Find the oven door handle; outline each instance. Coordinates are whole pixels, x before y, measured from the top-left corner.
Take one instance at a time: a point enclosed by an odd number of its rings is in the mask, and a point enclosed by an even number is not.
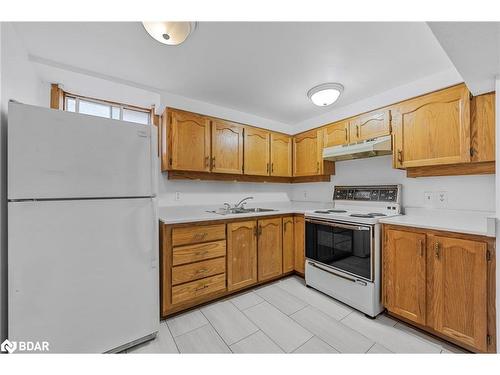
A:
[[[366,286],[367,284],[368,283],[364,281],[359,279],[353,278],[340,274],[337,273],[325,268],[321,267],[314,263],[309,261],[308,264],[316,268],[331,274],[338,277],[342,278],[346,280]]]
[[[316,220],[306,219],[306,222],[309,222],[313,224],[326,225],[324,226],[336,227],[345,229],[349,229],[361,231],[369,231],[372,229],[369,227],[352,225],[344,224],[342,224],[335,222],[318,221]]]

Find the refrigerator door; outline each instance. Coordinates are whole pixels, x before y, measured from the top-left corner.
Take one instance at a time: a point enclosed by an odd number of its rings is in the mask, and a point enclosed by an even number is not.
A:
[[[30,199],[126,197],[153,196],[157,182],[154,169],[156,154],[155,134],[151,134],[154,126],[138,124],[14,103],[9,103],[8,124],[8,200]]]
[[[48,341],[51,353],[97,353],[106,352],[159,331],[158,223],[154,199],[148,198],[63,201],[8,202],[9,225],[8,230],[8,339],[19,341]]]

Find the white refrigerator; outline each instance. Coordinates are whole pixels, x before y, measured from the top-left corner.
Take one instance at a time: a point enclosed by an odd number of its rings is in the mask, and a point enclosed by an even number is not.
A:
[[[153,126],[132,123],[9,102],[8,124],[8,338],[12,341],[46,341],[52,353],[94,353],[115,352],[154,337],[159,327],[158,217],[156,199],[158,179],[157,134]]]

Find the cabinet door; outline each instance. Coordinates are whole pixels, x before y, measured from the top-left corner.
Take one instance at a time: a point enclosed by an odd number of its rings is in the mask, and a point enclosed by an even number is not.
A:
[[[474,97],[471,102],[471,160],[475,162],[495,161],[495,92]]]
[[[270,148],[269,144],[270,132],[261,129],[246,127],[244,131],[244,173],[248,175],[269,175],[270,171]]]
[[[387,309],[410,320],[420,324],[425,324],[426,320],[426,238],[425,234],[389,229],[384,232],[385,238],[383,252],[383,288],[384,304]]]
[[[391,133],[391,125],[390,110],[383,110],[381,111],[375,111],[355,117],[350,123],[350,142],[356,142],[388,135]]]
[[[290,272],[294,270],[294,254],[295,250],[294,245],[294,221],[292,216],[283,218],[283,273]]]
[[[430,269],[429,292],[430,303],[428,325],[437,331],[482,351],[487,351],[487,244],[483,242],[440,236],[428,236],[428,260]]]
[[[470,108],[469,93],[464,84],[452,88],[425,95],[418,98],[401,103],[393,111],[393,126],[395,134],[395,166],[399,168],[470,162]]]
[[[211,168],[212,172],[221,173],[242,174],[243,170],[243,126],[227,121],[216,119],[212,119],[212,144]]]
[[[304,176],[321,175],[323,163],[322,156],[322,131],[313,130],[306,133],[300,134],[294,137],[294,155],[293,160],[294,170],[293,172],[294,176]]]
[[[258,221],[258,281],[264,281],[282,274],[282,227],[281,218],[275,218],[273,219],[264,219]]]
[[[257,282],[257,221],[246,221],[242,222],[229,223],[227,226],[227,286],[228,291],[236,290]]]
[[[194,171],[204,171],[208,172],[210,168],[210,122],[208,118],[197,114],[175,110],[168,111],[169,119],[169,164],[171,170]]]
[[[295,216],[294,219],[294,245],[295,249],[294,254],[294,258],[295,270],[303,275],[305,272],[305,222],[303,216]]]
[[[341,121],[327,126],[323,131],[323,147],[329,147],[343,145],[349,143],[349,121]]]
[[[283,134],[271,133],[271,176],[280,176],[287,177],[292,176],[292,137]]]

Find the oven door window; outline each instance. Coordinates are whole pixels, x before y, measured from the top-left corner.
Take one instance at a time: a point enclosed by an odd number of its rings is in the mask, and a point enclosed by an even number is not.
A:
[[[372,280],[371,269],[371,231],[367,226],[365,230],[352,229],[307,222],[306,233],[306,256],[311,259],[333,267],[337,269],[365,279]]]

